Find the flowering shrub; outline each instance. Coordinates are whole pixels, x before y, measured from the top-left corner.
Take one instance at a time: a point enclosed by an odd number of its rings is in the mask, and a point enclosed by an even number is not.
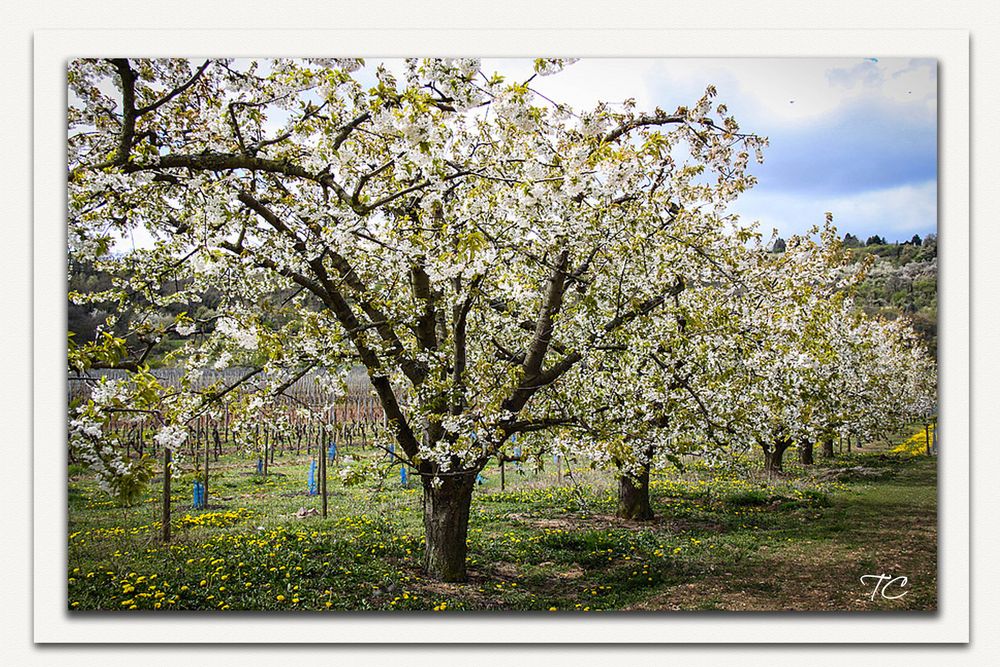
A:
[[[892,453],[906,454],[912,456],[926,455],[928,448],[927,433],[922,429],[892,449]],[[931,437],[931,442],[934,442],[936,424],[931,424],[928,430]]]

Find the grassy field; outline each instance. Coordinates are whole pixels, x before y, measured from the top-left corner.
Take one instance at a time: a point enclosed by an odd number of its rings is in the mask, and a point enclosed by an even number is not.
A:
[[[331,470],[328,517],[296,515],[321,505],[319,497],[307,495],[308,457],[278,456],[264,481],[247,460],[224,459],[214,466],[208,509],[192,511],[190,479],[175,483],[172,544],[160,543],[158,481],[141,504],[125,509],[104,496],[86,474],[71,465],[69,483],[68,599],[71,611],[100,610],[519,610],[587,612],[615,610],[934,610],[937,598],[936,459],[867,449],[805,467],[791,462],[783,475],[772,480],[753,470],[723,475],[695,466],[683,472],[655,476],[651,486],[656,519],[650,522],[621,521],[613,516],[615,487],[609,474],[576,470],[558,480],[554,469],[518,472],[508,463],[504,493],[497,468],[487,469],[474,497],[469,539],[469,583],[444,585],[421,577],[422,531],[419,488],[402,489],[397,470],[376,486],[344,488]],[[882,574],[907,576],[907,585],[875,596],[859,577]]]

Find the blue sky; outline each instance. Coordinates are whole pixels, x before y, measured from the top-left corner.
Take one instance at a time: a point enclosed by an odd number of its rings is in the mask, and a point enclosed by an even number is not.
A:
[[[783,237],[822,223],[826,211],[832,211],[837,229],[863,238],[876,233],[890,240],[905,240],[916,234],[937,233],[937,67],[935,61],[880,57],[873,54],[855,58],[820,59],[770,58],[716,59],[583,59],[559,75],[532,82],[539,90],[579,107],[591,106],[598,98],[610,101],[634,97],[642,107],[660,106],[669,111],[697,100],[709,82],[717,86],[719,102],[725,102],[744,130],[769,137],[764,164],[753,167],[760,183],[733,206],[733,211],[748,219],[758,220],[765,235],[775,227]],[[487,61],[484,68],[508,69],[510,62]]]

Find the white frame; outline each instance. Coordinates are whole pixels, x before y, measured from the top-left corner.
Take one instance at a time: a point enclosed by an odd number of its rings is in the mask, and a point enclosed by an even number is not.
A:
[[[510,643],[847,643],[960,643],[969,641],[969,33],[963,30],[379,30],[279,31],[53,30],[34,33],[34,447],[33,492],[34,506],[33,635],[35,643],[153,642],[228,643],[321,642],[340,643],[489,642]],[[679,57],[921,56],[939,59],[939,113],[940,345],[941,437],[945,444],[939,462],[939,612],[880,614],[612,614],[581,617],[556,614],[368,614],[317,615],[69,614],[66,610],[66,491],[64,461],[65,429],[65,65],[69,58],[111,54],[129,56],[341,56],[470,55],[492,57],[537,55]]]

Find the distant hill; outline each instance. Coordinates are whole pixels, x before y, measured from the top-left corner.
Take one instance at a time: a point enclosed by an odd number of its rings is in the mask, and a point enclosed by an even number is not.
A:
[[[875,261],[857,295],[857,299],[866,312],[892,319],[905,315],[911,318],[915,329],[926,341],[931,352],[936,358],[937,348],[938,281],[937,236],[930,235],[924,239],[917,237],[906,243],[872,243],[863,245],[852,243],[850,238],[845,238],[845,245],[858,262],[867,255],[875,256]],[[880,238],[874,241],[885,241]]]

